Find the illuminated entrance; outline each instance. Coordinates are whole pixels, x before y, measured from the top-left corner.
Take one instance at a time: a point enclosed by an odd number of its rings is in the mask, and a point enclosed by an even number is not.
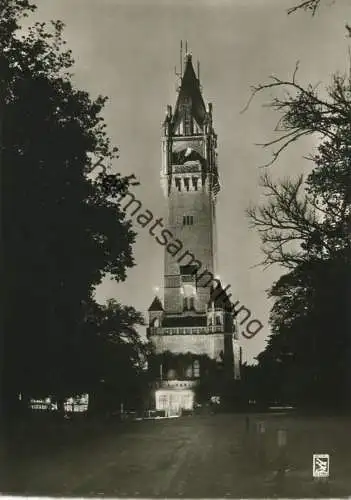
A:
[[[166,414],[171,416],[180,414],[182,410],[192,410],[194,405],[194,392],[190,390],[161,389],[156,392],[156,410],[164,410]]]

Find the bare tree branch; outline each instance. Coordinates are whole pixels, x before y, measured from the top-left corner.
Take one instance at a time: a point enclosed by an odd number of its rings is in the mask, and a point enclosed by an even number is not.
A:
[[[303,1],[297,5],[288,9],[287,11],[288,15],[289,15],[301,9],[311,11],[312,15],[313,16],[314,16],[317,10],[320,5],[320,0],[305,0]]]
[[[290,269],[295,267],[297,263],[303,262],[312,255],[327,258],[333,252],[333,247],[326,236],[325,216],[327,211],[317,203],[316,199],[303,193],[304,187],[304,179],[302,175],[294,181],[288,179],[274,183],[267,173],[261,179],[262,186],[265,190],[265,195],[269,200],[267,204],[257,207],[252,207],[247,210],[247,214],[260,236],[263,245],[262,250],[266,258],[261,264],[268,266],[277,263]]]
[[[296,75],[299,68],[297,63],[291,80],[285,80],[272,75],[268,83],[253,86],[251,96],[242,113],[246,111],[255,96],[265,91],[279,89],[283,90],[283,95],[274,97],[267,106],[280,113],[280,117],[274,131],[280,133],[279,137],[273,139],[260,145],[266,148],[276,145],[280,145],[278,149],[272,153],[272,159],[262,167],[271,166],[289,145],[303,136],[312,135],[317,135],[320,140],[329,140],[334,143],[331,147],[339,149],[337,142],[340,138],[340,127],[348,127],[350,123],[351,109],[350,95],[351,91],[351,76],[333,75],[331,84],[326,89],[327,98],[321,98],[318,93],[319,84],[314,86],[310,85],[305,88],[296,81]]]

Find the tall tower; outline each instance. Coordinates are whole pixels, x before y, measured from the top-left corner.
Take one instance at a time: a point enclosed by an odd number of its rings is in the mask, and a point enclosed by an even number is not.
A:
[[[163,233],[165,247],[164,266],[164,290],[163,305],[159,297],[155,297],[149,309],[148,337],[155,347],[155,353],[150,359],[149,365],[155,380],[155,407],[175,414],[182,409],[191,409],[202,394],[217,396],[227,382],[240,377],[237,343],[233,318],[233,307],[215,274],[216,236],[216,198],[220,189],[217,162],[217,136],[214,130],[212,120],[213,109],[211,103],[206,107],[202,96],[199,76],[195,74],[191,55],[187,53],[174,113],[169,105],[163,126],[161,183],[168,206],[168,219]]]

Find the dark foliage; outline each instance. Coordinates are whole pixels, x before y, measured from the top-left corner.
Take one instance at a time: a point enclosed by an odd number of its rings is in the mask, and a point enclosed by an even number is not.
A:
[[[274,182],[267,174],[263,176],[263,186],[268,197],[267,204],[249,209],[250,219],[259,232],[263,243],[264,265],[278,264],[290,270],[271,287],[270,296],[275,300],[270,319],[272,333],[264,352],[258,356],[259,365],[254,370],[257,377],[257,397],[267,402],[275,400],[294,402],[304,406],[342,407],[350,406],[351,358],[351,319],[349,305],[351,278],[351,251],[350,240],[351,218],[351,170],[350,166],[351,136],[351,73],[333,75],[324,97],[317,86],[309,85],[305,87],[297,83],[297,66],[291,80],[272,77],[272,82],[254,87],[254,94],[273,88],[277,93],[270,106],[282,115],[276,127],[277,138],[263,146],[277,146],[271,164],[294,142],[304,135],[316,135],[320,141],[316,152],[309,156],[312,168],[307,177],[302,176],[295,181],[290,179]],[[304,2],[300,7],[317,8],[320,2]]]
[[[3,198],[4,281],[6,285],[4,308],[4,361],[3,382],[5,409],[10,410],[18,394],[37,395],[55,394],[59,398],[86,388],[101,377],[102,367],[120,366],[119,378],[123,380],[124,363],[132,363],[134,352],[121,343],[106,351],[99,367],[95,362],[93,347],[97,342],[101,350],[106,344],[96,337],[96,327],[101,327],[102,308],[95,308],[95,329],[86,329],[87,304],[91,304],[94,288],[107,274],[117,281],[126,279],[126,270],[134,265],[132,251],[135,234],[116,200],[128,187],[133,178],[109,172],[118,151],[110,143],[101,114],[107,99],[100,96],[93,100],[87,92],[74,88],[70,74],[74,61],[62,37],[64,23],[36,24],[20,36],[19,30],[21,17],[35,10],[27,1],[2,0],[0,15],[1,77],[1,147]],[[114,315],[115,333],[118,329],[118,321],[126,321],[130,327],[142,320],[133,309],[120,308],[117,304],[104,311]],[[86,175],[98,161],[103,162],[104,170],[93,179]],[[136,332],[132,338],[135,349],[140,347]],[[108,323],[106,319],[102,323],[104,329]],[[121,336],[125,325],[120,324]]]

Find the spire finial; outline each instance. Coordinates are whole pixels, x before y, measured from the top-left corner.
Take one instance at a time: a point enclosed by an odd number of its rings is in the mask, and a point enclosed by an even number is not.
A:
[[[182,70],[183,64],[183,43],[181,39],[180,46],[180,73],[182,77],[183,73],[183,68]]]

